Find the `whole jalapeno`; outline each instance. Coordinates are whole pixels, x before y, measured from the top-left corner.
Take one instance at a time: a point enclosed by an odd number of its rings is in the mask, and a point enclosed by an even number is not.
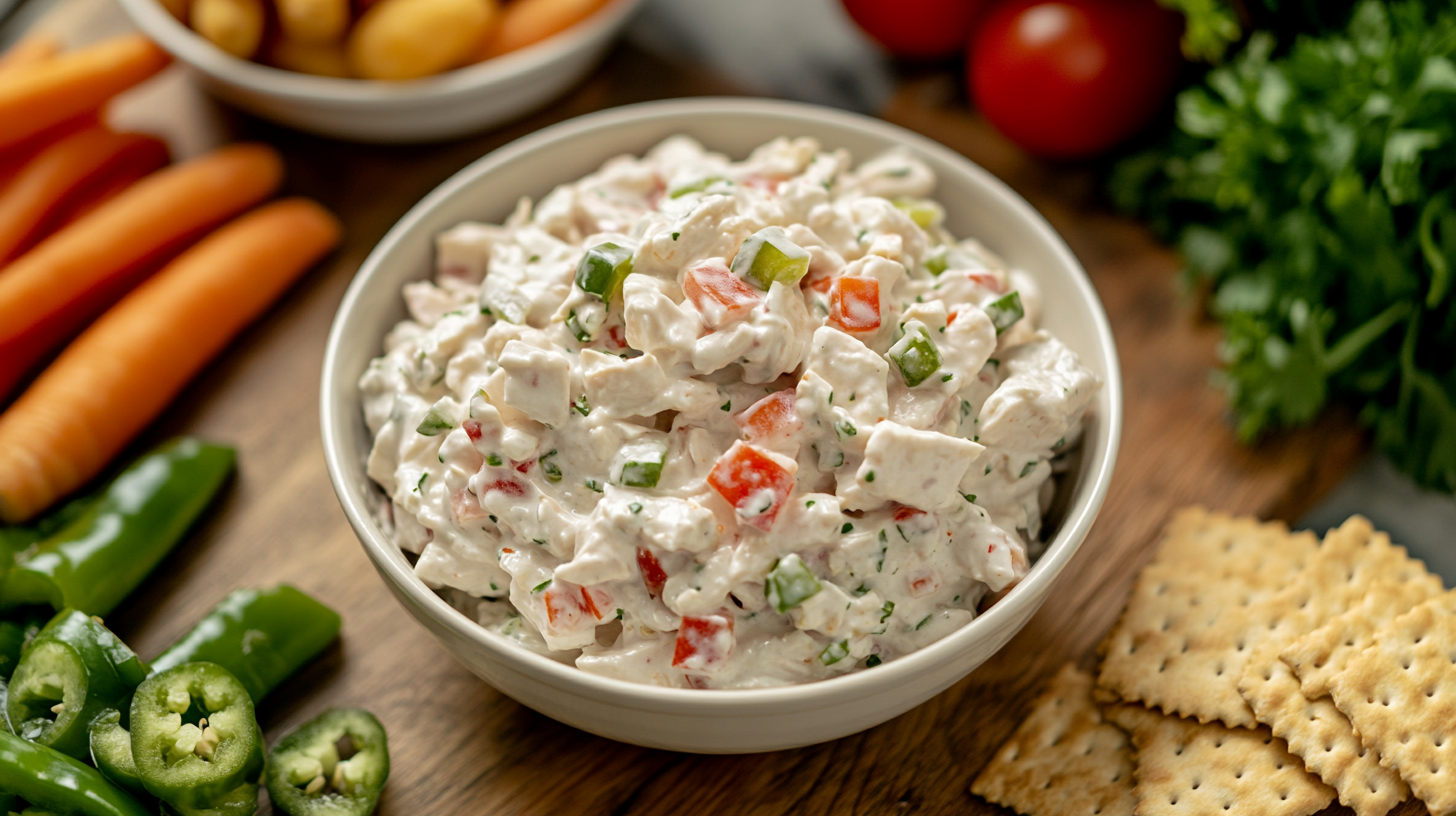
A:
[[[150,811],[124,792],[110,783],[96,770],[75,759],[47,747],[8,733],[0,733],[0,789],[39,808],[46,808],[59,813],[83,816],[150,816]]]
[[[389,775],[390,763],[386,732],[378,720],[370,713],[361,709],[330,709],[282,738],[269,753],[267,787],[273,804],[291,816],[366,816],[374,811]]]
[[[19,662],[22,652],[40,630],[54,615],[54,611],[48,607],[25,607],[0,622],[0,678],[10,678]]]
[[[74,608],[93,615],[105,615],[130,593],[177,543],[208,504],[232,471],[236,454],[231,448],[209,444],[190,437],[170,441],[132,464],[103,489],[95,501],[88,504],[64,527],[16,555],[0,586],[0,609],[32,604],[48,604],[55,609]]]
[[[174,806],[198,809],[216,808],[238,787],[257,782],[264,766],[263,737],[255,717],[253,702],[246,688],[223,667],[208,662],[184,663],[148,677],[137,689],[131,704],[130,738],[137,776],[148,792]]]
[[[337,637],[341,623],[340,616],[333,610],[292,586],[281,585],[272,589],[239,589],[225,598],[186,635],[152,662],[153,669],[159,672],[188,662],[203,661],[217,664],[227,669],[245,686],[255,702],[312,659]]]
[[[5,713],[16,734],[81,760],[89,756],[89,728],[92,720],[106,709],[121,709],[129,706],[133,691],[149,672],[146,664],[99,621],[77,610],[68,610],[55,616],[35,637],[25,651],[10,681]]]

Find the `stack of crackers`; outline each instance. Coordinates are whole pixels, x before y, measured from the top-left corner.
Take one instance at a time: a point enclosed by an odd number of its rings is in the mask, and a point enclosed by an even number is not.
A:
[[[1023,723],[973,783],[972,792],[1028,816],[1065,814],[1219,816],[1308,816],[1337,799],[1360,816],[1381,816],[1413,793],[1437,816],[1456,811],[1456,591],[1444,593],[1440,579],[1358,516],[1323,537],[1193,508],[1177,514],[1153,560],[1138,576],[1123,614],[1098,651],[1103,659],[1096,678],[1070,664],[1061,670]]]

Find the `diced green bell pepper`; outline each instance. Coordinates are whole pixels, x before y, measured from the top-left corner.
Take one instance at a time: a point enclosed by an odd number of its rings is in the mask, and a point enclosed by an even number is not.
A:
[[[133,691],[149,672],[144,662],[102,624],[78,610],[66,610],[39,631],[25,652],[8,686],[7,717],[18,735],[81,760],[90,756],[89,729],[92,720],[106,710],[128,707]]]
[[[769,572],[765,582],[765,592],[768,603],[781,613],[785,613],[801,604],[821,591],[822,585],[797,554],[791,554],[779,560],[776,566]]]
[[[731,268],[734,273],[762,291],[768,291],[774,282],[795,286],[807,272],[810,261],[810,253],[790,240],[781,227],[768,227],[757,232],[743,241],[732,262]]]
[[[894,206],[907,214],[916,225],[923,229],[929,229],[943,222],[945,214],[943,207],[933,200],[916,198],[898,198],[893,201]]]
[[[932,250],[926,257],[924,261],[925,268],[934,276],[938,276],[945,272],[949,267],[950,259],[948,247],[940,246]]]
[[[274,805],[291,816],[368,816],[375,808],[391,771],[386,731],[375,717],[363,709],[332,709],[301,726],[278,742],[269,754],[267,787]]]
[[[928,328],[918,320],[909,320],[904,326],[904,335],[888,350],[888,356],[896,365],[906,386],[912,388],[922,383],[938,370],[942,364],[942,357],[931,338]]]
[[[641,488],[655,488],[660,478],[665,458],[667,445],[655,440],[645,440],[626,445],[616,458],[621,467],[613,475],[616,483],[626,486]]]
[[[990,319],[998,335],[1013,325],[1024,317],[1024,311],[1018,291],[1013,291],[987,305],[984,310]]]
[[[575,283],[578,288],[605,301],[610,300],[620,287],[623,281],[632,270],[632,249],[610,242],[594,246],[586,252],[578,264],[575,276]]]
[[[720,176],[709,176],[703,178],[681,183],[671,188],[668,193],[670,199],[676,199],[688,194],[706,190],[715,183],[728,181]]]
[[[201,809],[218,807],[234,790],[247,783],[257,783],[264,767],[263,736],[255,717],[253,702],[246,688],[223,667],[210,663],[198,662],[179,665],[148,677],[138,688],[130,706],[132,749],[137,775],[148,792],[173,805]]]

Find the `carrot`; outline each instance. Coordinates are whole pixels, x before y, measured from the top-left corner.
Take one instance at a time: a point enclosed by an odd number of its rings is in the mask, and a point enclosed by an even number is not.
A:
[[[515,0],[504,7],[500,23],[493,36],[487,38],[471,61],[477,62],[527,47],[562,32],[588,17],[604,5],[605,0]]]
[[[69,136],[98,124],[99,120],[96,110],[88,112],[46,129],[15,144],[0,150],[0,189],[4,188],[25,166],[45,149]]]
[[[30,368],[141,280],[148,270],[147,264],[179,248],[200,232],[267,198],[281,182],[282,163],[275,150],[264,145],[234,145],[152,174],[94,212],[52,235],[0,270],[0,397],[9,392]]]
[[[169,60],[165,52],[138,33],[109,39],[0,76],[0,150],[47,128],[96,108],[117,94],[148,78],[166,66]]]
[[[44,33],[36,33],[25,36],[0,55],[0,76],[5,76],[6,72],[41,63],[53,57],[60,51],[61,45],[60,41],[52,35]]]
[[[166,163],[167,151],[165,144],[154,137],[135,134],[115,134],[103,126],[97,125],[70,136],[49,147],[24,167],[17,176],[0,194],[0,263],[8,261],[29,243],[37,231],[65,200],[89,184],[94,184],[126,163],[140,163],[160,167]]]
[[[143,178],[166,164],[164,153],[163,159],[159,164],[139,163],[127,163],[106,176],[96,184],[89,186],[65,202],[42,231],[47,235],[64,228],[88,215],[124,192]]]
[[[0,519],[13,523],[29,519],[94,476],[169,404],[186,383],[340,239],[340,225],[327,210],[307,199],[291,199],[264,206],[235,220],[196,244],[116,305],[72,343],[0,418]]]

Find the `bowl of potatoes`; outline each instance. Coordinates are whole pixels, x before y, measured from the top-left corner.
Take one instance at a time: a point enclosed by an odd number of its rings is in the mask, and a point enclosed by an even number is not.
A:
[[[235,106],[281,124],[332,137],[367,142],[416,142],[449,139],[508,121],[546,103],[580,80],[595,66],[640,0],[119,0],[130,18],[143,32],[197,73],[206,89]]]

